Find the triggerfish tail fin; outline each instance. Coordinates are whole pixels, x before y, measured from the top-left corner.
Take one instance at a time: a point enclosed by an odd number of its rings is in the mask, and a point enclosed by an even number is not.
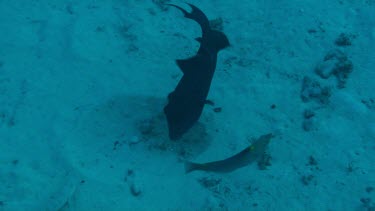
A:
[[[182,11],[185,17],[189,19],[191,19],[197,22],[201,27],[203,33],[203,37],[210,29],[210,26],[208,18],[206,16],[200,9],[193,5],[188,3],[187,4],[191,7],[192,11],[190,12],[187,11],[181,7],[176,5],[167,3],[166,5],[172,6]]]

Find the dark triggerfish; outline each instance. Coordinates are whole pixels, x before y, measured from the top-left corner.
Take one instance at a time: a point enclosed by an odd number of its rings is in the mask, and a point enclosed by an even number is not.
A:
[[[268,134],[261,136],[253,143],[237,154],[233,156],[223,160],[216,161],[205,163],[194,163],[189,161],[185,162],[185,172],[188,173],[192,171],[198,170],[207,171],[227,173],[248,165],[255,161],[264,155],[266,149],[268,144],[269,144],[270,140],[273,136],[272,134]]]
[[[188,4],[192,9],[191,13],[178,6],[171,4],[166,4],[177,8],[183,12],[185,17],[195,21],[200,25],[203,36],[195,39],[201,44],[196,55],[190,58],[176,61],[178,66],[182,70],[183,75],[175,89],[168,96],[168,103],[164,108],[169,130],[169,136],[171,140],[177,140],[195,124],[201,116],[211,84],[212,79],[216,68],[217,58],[219,51],[229,46],[229,40],[223,32],[215,30],[210,27],[209,21],[205,14],[198,8],[192,4]]]

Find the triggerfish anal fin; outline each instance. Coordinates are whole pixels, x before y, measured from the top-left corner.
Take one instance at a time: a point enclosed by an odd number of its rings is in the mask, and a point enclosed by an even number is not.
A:
[[[252,144],[233,156],[222,160],[205,163],[195,163],[188,161],[185,162],[185,172],[188,173],[196,170],[216,172],[227,173],[246,166],[257,160],[263,156],[271,139],[274,136],[271,134],[267,134],[261,136]]]
[[[204,65],[205,59],[205,58],[199,55],[197,55],[188,59],[180,60],[176,60],[176,62],[179,67],[184,74],[188,74],[194,71],[197,71],[197,66]]]

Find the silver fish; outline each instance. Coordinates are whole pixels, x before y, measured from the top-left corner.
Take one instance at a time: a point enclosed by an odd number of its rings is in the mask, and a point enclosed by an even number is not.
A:
[[[227,173],[248,165],[255,161],[264,155],[266,149],[273,135],[271,134],[262,135],[253,143],[240,152],[233,156],[222,160],[205,163],[195,163],[188,161],[185,162],[185,174],[196,170],[207,171]]]

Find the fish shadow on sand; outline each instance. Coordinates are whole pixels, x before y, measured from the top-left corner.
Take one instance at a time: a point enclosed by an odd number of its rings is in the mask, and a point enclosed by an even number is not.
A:
[[[79,106],[74,109],[80,113],[80,119],[77,125],[83,136],[87,136],[82,141],[92,146],[94,142],[99,142],[97,148],[107,144],[112,145],[114,140],[121,140],[123,144],[134,145],[143,144],[145,148],[151,151],[155,150],[175,153],[182,158],[191,158],[203,152],[208,146],[211,141],[210,137],[206,131],[205,125],[198,123],[179,141],[173,141],[169,140],[167,122],[165,116],[162,111],[165,104],[165,99],[149,96],[132,96],[122,95],[113,97],[106,102],[100,105],[93,105]]]

